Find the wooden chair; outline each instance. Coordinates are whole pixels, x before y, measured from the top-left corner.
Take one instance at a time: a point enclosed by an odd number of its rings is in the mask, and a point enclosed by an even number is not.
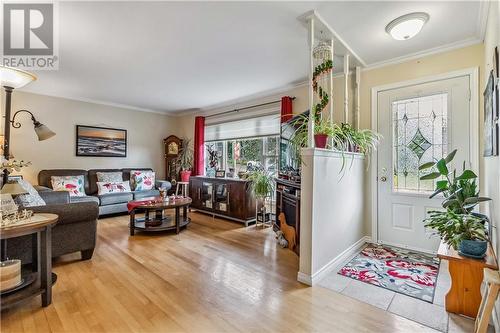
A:
[[[499,271],[493,270],[488,268],[484,268],[484,280],[482,280],[486,282],[486,289],[482,299],[478,314],[475,323],[475,333],[483,333],[487,332],[488,327],[492,311],[500,289],[500,276]]]

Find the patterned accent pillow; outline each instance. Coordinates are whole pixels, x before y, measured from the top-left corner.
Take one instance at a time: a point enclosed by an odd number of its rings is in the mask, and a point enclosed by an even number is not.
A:
[[[30,183],[23,179],[16,180],[22,188],[28,192],[27,194],[22,194],[17,196],[14,200],[15,203],[20,206],[26,207],[45,206],[46,204],[45,202],[39,194],[35,189]]]
[[[65,191],[69,192],[69,196],[78,197],[86,196],[84,188],[84,178],[83,174],[78,176],[51,176],[51,181],[52,187],[54,191]]]
[[[150,171],[138,170],[132,170],[130,180],[131,178],[132,189],[135,191],[139,191],[150,190],[154,188],[155,182],[155,172]]]
[[[98,188],[98,195],[100,195],[112,193],[122,193],[131,192],[131,190],[130,185],[128,181],[122,181],[118,182],[98,182],[96,183]]]
[[[100,182],[109,182],[107,183],[116,182],[122,182],[123,180],[122,172],[96,172],[97,181]]]

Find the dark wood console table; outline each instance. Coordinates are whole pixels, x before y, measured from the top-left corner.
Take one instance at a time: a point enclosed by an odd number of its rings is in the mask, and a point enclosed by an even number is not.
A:
[[[251,181],[241,179],[229,178],[216,178],[210,177],[196,176],[190,178],[190,192],[193,202],[191,207],[201,212],[220,217],[244,223],[247,225],[255,221],[256,207],[255,198],[251,189]]]
[[[19,225],[8,226],[0,228],[0,240],[5,241],[11,238],[28,235],[32,235],[33,252],[32,255],[32,265],[23,265],[21,274],[22,278],[22,283],[18,286],[2,293],[0,297],[2,310],[10,307],[29,298],[40,295],[42,300],[42,306],[45,307],[51,304],[52,296],[52,285],[57,281],[57,275],[52,272],[52,255],[51,234],[52,226],[58,221],[58,216],[54,214],[41,213],[33,214],[32,222]],[[2,257],[9,254],[2,253]]]

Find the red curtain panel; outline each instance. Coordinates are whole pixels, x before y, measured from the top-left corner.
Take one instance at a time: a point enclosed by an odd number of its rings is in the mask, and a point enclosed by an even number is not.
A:
[[[281,100],[281,123],[285,122],[289,120],[293,117],[292,102],[293,101],[292,97],[288,96],[284,96]]]
[[[194,156],[193,171],[194,175],[204,175],[204,139],[205,121],[205,117],[197,116],[195,119],[194,147]]]

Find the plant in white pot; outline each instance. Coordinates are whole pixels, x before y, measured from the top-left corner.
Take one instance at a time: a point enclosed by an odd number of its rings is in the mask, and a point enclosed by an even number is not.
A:
[[[431,211],[429,218],[424,220],[425,226],[434,230],[449,245],[460,252],[463,255],[475,258],[481,258],[486,254],[488,238],[485,225],[488,221],[487,217],[473,212],[474,208],[481,202],[491,200],[490,198],[484,197],[480,197],[476,182],[477,176],[473,171],[465,168],[465,163],[461,174],[457,176],[457,170],[450,171],[448,167],[458,150],[454,150],[444,158],[434,162],[429,162],[420,166],[418,170],[423,170],[432,169],[429,173],[419,178],[422,180],[434,180],[440,178],[436,183],[436,188],[430,199],[441,194],[444,198],[442,205],[445,211]]]
[[[184,138],[181,145],[177,159],[177,162],[180,168],[180,176],[182,182],[188,182],[192,172],[193,160],[193,149],[191,148],[190,141],[192,140]]]

